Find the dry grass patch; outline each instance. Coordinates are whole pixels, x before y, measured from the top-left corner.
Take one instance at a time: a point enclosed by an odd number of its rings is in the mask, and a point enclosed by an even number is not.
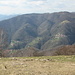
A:
[[[52,57],[38,57],[24,58],[4,58],[0,59],[0,75],[75,75],[75,61],[71,61],[74,60],[75,58],[74,59],[75,56],[56,56],[58,57],[54,56]]]

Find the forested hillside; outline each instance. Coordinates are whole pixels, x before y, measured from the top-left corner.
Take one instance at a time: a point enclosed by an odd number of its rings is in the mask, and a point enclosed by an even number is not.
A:
[[[49,50],[62,45],[71,45],[75,43],[75,13],[65,12],[55,12],[57,13],[52,13],[36,14],[26,14],[17,16],[7,20],[1,21],[0,22],[0,45],[3,45],[2,48],[13,49],[20,49],[29,47],[33,47],[37,48],[41,50]]]

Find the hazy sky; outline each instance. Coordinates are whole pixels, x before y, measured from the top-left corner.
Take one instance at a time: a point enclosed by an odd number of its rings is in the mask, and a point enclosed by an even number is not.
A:
[[[62,11],[66,11],[75,12],[75,0],[0,0],[0,14],[20,14],[33,13],[45,13],[49,12],[49,13]]]

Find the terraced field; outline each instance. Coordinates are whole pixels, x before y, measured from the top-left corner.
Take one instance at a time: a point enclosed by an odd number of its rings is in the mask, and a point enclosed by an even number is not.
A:
[[[4,58],[0,58],[0,75],[75,75],[75,56],[46,56],[44,57],[16,57]]]

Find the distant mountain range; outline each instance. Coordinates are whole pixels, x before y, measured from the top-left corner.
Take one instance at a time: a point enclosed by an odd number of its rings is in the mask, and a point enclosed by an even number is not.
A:
[[[65,12],[55,12],[57,13],[52,13],[36,14],[26,14],[17,16],[10,19],[4,20],[5,21],[0,21],[0,47],[9,49],[20,49],[24,48],[33,47],[37,48],[41,50],[48,50],[61,46],[66,45],[70,45],[75,44],[75,13]]]
[[[1,15],[0,13],[0,21],[8,19],[13,17],[17,15]]]

